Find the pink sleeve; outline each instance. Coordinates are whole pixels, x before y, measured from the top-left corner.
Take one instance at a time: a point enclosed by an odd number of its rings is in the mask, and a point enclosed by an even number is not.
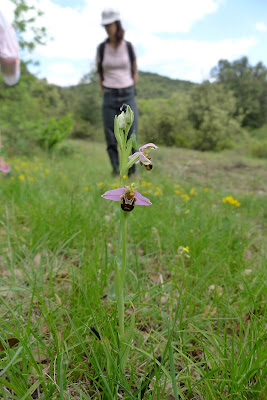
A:
[[[8,23],[0,11],[0,58],[1,70],[5,83],[9,85],[13,85],[17,83],[20,75],[20,69],[19,56],[18,52],[19,50],[18,43],[15,32],[12,26]]]

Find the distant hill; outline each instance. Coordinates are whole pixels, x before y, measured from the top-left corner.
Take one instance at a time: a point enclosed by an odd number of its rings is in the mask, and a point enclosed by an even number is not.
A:
[[[153,73],[139,71],[139,80],[137,85],[137,89],[138,97],[142,99],[149,99],[161,97],[162,98],[167,98],[171,96],[174,92],[181,91],[188,91],[196,84],[188,81],[173,79],[166,77]]]
[[[160,97],[163,98],[167,98],[175,92],[180,91],[188,91],[196,84],[189,81],[168,78],[155,73],[139,71],[139,78],[136,89],[138,94],[138,98],[145,99],[151,99]],[[63,88],[64,90],[73,92],[86,92],[87,90],[91,90],[95,91],[95,87],[99,87],[96,73],[91,73],[87,75],[90,76],[91,81],[89,83],[86,75],[84,82],[77,85]],[[100,96],[101,94],[100,90],[99,92]]]

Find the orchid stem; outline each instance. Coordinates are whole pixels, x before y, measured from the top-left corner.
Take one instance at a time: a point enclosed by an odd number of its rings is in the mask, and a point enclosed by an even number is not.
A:
[[[121,273],[121,279],[123,284],[124,282],[124,277],[126,265],[126,237],[127,233],[126,222],[127,214],[126,212],[121,210],[121,236],[122,254]]]

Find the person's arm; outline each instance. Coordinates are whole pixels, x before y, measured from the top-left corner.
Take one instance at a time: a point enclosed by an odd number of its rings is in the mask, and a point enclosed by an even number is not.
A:
[[[103,78],[102,73],[101,75],[98,71],[97,76],[98,74],[98,79],[101,90],[103,91],[104,87],[103,86]]]
[[[14,30],[10,24],[6,20],[0,11],[0,62],[1,70],[4,82],[8,85],[14,85],[18,82],[20,75],[20,62],[18,54],[18,43],[16,35]]]

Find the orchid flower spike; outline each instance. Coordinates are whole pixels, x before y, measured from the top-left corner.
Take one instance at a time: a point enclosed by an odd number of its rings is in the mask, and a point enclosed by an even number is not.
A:
[[[138,192],[135,189],[133,183],[132,185],[126,186],[125,187],[107,191],[102,196],[103,198],[115,201],[120,201],[122,210],[128,212],[133,210],[135,205],[141,205],[148,206],[152,204],[149,199],[143,196]]]
[[[136,164],[140,163],[140,165],[144,165],[144,166],[147,170],[151,170],[153,167],[153,163],[152,165],[151,159],[148,155],[150,150],[152,149],[156,149],[159,147],[152,143],[149,143],[139,148],[139,152],[134,153],[133,155],[129,156],[129,160],[133,158],[138,155],[139,155],[139,159],[136,162]]]

